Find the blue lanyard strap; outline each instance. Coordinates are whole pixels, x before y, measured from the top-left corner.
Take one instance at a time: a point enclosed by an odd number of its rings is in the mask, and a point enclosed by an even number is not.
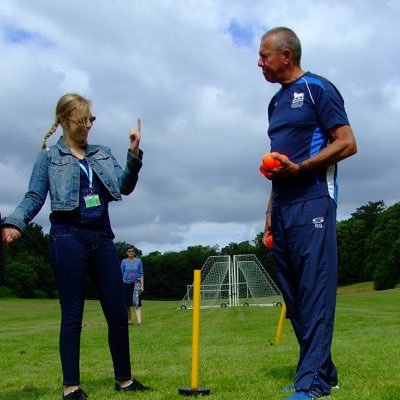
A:
[[[86,167],[81,163],[79,163],[80,168],[82,169],[88,178],[89,182],[89,189],[92,190],[93,188],[93,171],[89,165],[89,163],[87,170]]]

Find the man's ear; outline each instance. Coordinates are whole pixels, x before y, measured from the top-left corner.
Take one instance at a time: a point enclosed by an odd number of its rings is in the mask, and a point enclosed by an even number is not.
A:
[[[282,52],[282,53],[284,56],[285,62],[284,60],[285,64],[287,64],[291,61],[292,57],[292,53],[290,49],[287,49]]]

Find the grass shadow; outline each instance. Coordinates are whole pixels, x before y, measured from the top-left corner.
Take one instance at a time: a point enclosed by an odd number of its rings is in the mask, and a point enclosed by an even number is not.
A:
[[[50,384],[44,386],[28,384],[22,388],[10,388],[10,390],[4,390],[0,392],[0,400],[40,400],[44,398],[55,398],[57,399],[62,397],[62,384],[60,383],[60,387],[54,388],[54,384]],[[89,379],[85,379],[82,383],[82,388],[85,392],[89,393],[93,392],[94,393],[100,390],[108,391],[111,395],[114,391],[114,386],[115,382],[113,378],[107,377],[101,377],[103,378]]]
[[[51,390],[47,387],[39,387],[31,385],[28,385],[21,389],[10,388],[12,390],[2,391],[0,394],[0,400],[40,400],[44,396],[49,394]],[[57,393],[57,397],[61,397],[61,390]]]
[[[396,386],[389,386],[385,388],[383,395],[382,400],[398,400],[400,397],[400,385]]]
[[[271,365],[267,365],[262,368],[262,372],[267,376],[275,380],[287,380],[291,381],[293,380],[296,373],[296,368],[292,365],[285,365],[277,366]]]

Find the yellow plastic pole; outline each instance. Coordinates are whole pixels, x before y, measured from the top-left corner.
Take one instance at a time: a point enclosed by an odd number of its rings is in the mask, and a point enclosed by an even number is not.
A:
[[[192,333],[192,359],[191,382],[191,389],[198,389],[198,376],[199,354],[199,342],[200,320],[200,286],[201,270],[194,270],[193,303],[193,310]]]
[[[200,323],[200,296],[201,274],[201,269],[195,269],[194,272],[193,297],[193,309],[192,332],[192,352],[191,375],[191,387],[189,388],[187,387],[179,388],[179,394],[186,396],[199,395],[210,395],[210,389],[206,388],[198,388],[199,376],[198,370],[199,364],[199,345]]]
[[[281,343],[282,342],[283,330],[284,321],[286,316],[286,307],[285,302],[282,307],[278,324],[278,326],[275,341],[275,345],[279,346]]]

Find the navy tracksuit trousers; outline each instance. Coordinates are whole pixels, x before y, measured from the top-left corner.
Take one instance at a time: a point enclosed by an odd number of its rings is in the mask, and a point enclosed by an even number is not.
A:
[[[284,205],[273,206],[272,213],[272,233],[274,237],[274,244],[273,251],[276,263],[279,283],[287,308],[287,316],[291,322],[300,347],[300,354],[294,383],[297,390],[309,390],[314,378],[318,379],[324,393],[329,393],[331,386],[337,385],[337,375],[336,368],[331,358],[331,346],[333,333],[337,284],[336,203],[329,196],[315,199]]]

